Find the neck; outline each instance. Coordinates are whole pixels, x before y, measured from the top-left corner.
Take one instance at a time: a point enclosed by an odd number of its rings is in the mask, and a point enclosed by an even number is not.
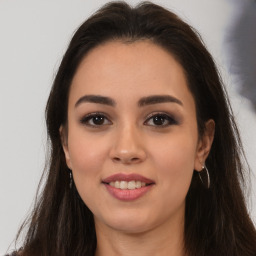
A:
[[[184,247],[184,219],[183,219],[166,226],[163,228],[158,227],[148,231],[139,233],[127,233],[122,231],[114,230],[108,227],[96,223],[97,243],[97,247],[95,256],[106,256],[110,255],[115,256],[153,256],[157,255],[166,256],[185,256]],[[165,228],[168,226],[170,228]]]

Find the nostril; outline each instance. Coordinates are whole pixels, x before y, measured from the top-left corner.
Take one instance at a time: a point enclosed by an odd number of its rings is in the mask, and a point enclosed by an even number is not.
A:
[[[114,157],[112,158],[114,162],[118,162],[129,163],[136,163],[140,161],[140,158],[137,157],[127,158]]]
[[[117,162],[121,160],[120,158],[116,157],[114,157],[113,160]]]

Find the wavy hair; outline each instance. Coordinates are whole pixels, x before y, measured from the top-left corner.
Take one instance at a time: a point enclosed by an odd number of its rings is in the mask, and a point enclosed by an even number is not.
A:
[[[45,173],[46,179],[38,196],[31,216],[23,226],[21,230],[27,225],[26,235],[20,255],[31,256],[58,256],[83,255],[90,256],[94,255],[97,244],[93,215],[81,199],[74,185],[70,190],[69,183],[69,172],[66,164],[59,131],[60,126],[66,124],[69,92],[70,86],[75,73],[79,65],[88,52],[97,46],[109,41],[118,40],[124,43],[130,43],[146,39],[170,52],[182,66],[185,72],[189,89],[195,99],[199,135],[204,134],[205,122],[210,119],[215,120],[215,136],[211,150],[206,162],[211,178],[211,186],[208,190],[202,186],[196,172],[194,172],[190,188],[186,197],[184,241],[186,251],[189,256],[228,256],[252,256],[256,254],[256,232],[247,210],[243,190],[247,175],[242,166],[244,156],[239,135],[225,89],[213,59],[196,31],[172,12],[150,2],[145,2],[133,7],[124,2],[112,2],[104,6],[82,24],[75,33],[65,53],[54,81],[46,107],[46,121],[50,151],[49,166]]]

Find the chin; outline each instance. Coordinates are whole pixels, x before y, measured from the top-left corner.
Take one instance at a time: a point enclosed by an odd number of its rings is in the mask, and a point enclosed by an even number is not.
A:
[[[152,229],[156,224],[154,220],[153,216],[147,216],[147,214],[142,214],[134,213],[123,212],[121,213],[113,214],[107,218],[107,216],[102,220],[100,221],[102,222],[110,228],[114,230],[119,231],[125,233],[135,234],[138,233],[142,233]]]
[[[127,221],[126,223],[123,222],[122,224],[116,223],[111,226],[110,227],[114,230],[124,233],[129,234],[137,234],[146,232],[152,229],[148,223],[140,223],[136,222],[132,223]]]

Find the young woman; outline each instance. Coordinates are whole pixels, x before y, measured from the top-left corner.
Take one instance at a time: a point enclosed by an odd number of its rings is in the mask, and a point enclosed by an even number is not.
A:
[[[51,149],[51,156],[45,184],[27,224],[28,228],[23,247],[16,255],[29,256],[46,256],[84,255],[89,256],[120,255],[217,256],[256,256],[256,231],[247,211],[242,190],[245,173],[241,165],[243,153],[239,137],[225,90],[211,56],[194,30],[174,14],[157,5],[145,3],[133,8],[124,3],[117,2],[106,5],[81,25],[74,35],[64,56],[54,82],[46,108],[46,119]]]

